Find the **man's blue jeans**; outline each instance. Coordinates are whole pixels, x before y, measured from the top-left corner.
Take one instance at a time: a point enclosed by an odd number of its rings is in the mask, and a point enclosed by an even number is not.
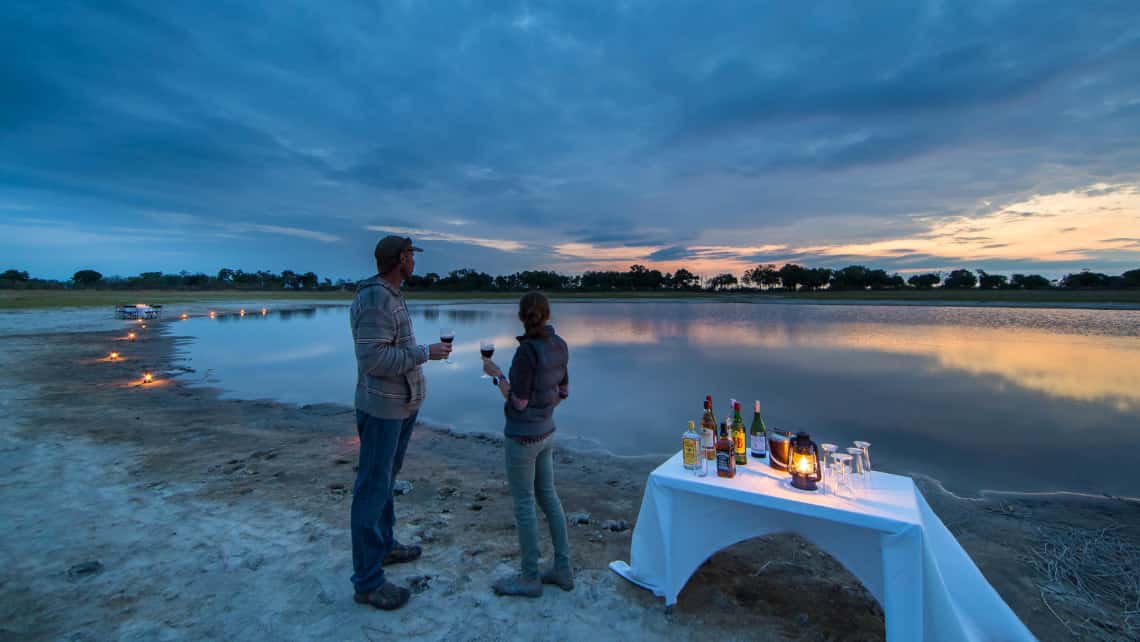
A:
[[[384,584],[383,560],[396,544],[394,533],[395,518],[393,486],[401,469],[418,412],[405,419],[380,419],[357,410],[356,417],[360,444],[358,470],[353,489],[351,512],[351,529],[354,571],[351,580],[357,593],[367,593]]]

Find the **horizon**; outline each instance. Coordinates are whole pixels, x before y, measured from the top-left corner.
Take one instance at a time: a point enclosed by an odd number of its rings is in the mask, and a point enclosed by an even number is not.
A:
[[[1140,265],[1140,41],[1134,3],[1108,2],[1096,8],[984,3],[851,7],[839,4],[810,7],[588,4],[573,9],[509,3],[493,7],[264,5],[246,2],[210,10],[124,1],[58,8],[8,7],[0,11],[7,82],[17,99],[0,104],[0,250],[9,268],[60,281],[85,268],[109,275],[298,269],[337,279],[373,273],[372,245],[386,233],[408,235],[425,248],[417,274],[470,268],[496,276],[532,269],[572,274],[640,265],[670,273],[682,267],[707,277],[772,263],[835,268],[859,264],[904,275],[962,269],[1059,277],[1086,269],[1115,276]]]

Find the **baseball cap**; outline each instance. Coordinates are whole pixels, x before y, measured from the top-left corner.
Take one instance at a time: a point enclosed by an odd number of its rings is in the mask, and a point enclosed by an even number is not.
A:
[[[407,250],[415,252],[422,252],[423,249],[414,245],[410,237],[403,237],[390,235],[383,238],[377,243],[374,253],[377,265],[387,268],[393,267],[397,264],[402,253]]]

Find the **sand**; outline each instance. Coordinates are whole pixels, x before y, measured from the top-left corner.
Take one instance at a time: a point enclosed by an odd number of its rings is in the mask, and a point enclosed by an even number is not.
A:
[[[518,568],[518,547],[502,466],[501,440],[493,434],[460,434],[421,424],[416,429],[401,477],[412,489],[397,500],[398,535],[425,548],[422,560],[389,568],[390,579],[415,588],[411,603],[397,612],[383,612],[352,602],[348,516],[356,455],[353,409],[335,405],[295,406],[268,401],[221,400],[181,359],[176,324],[155,323],[132,345],[122,341],[123,330],[71,331],[65,323],[56,332],[0,336],[0,540],[0,637],[6,640],[327,639],[497,640],[666,639],[874,640],[883,638],[882,610],[860,584],[829,556],[796,536],[761,537],[718,553],[692,577],[674,609],[608,571],[609,561],[628,558],[631,532],[601,529],[604,520],[635,522],[647,474],[659,461],[558,450],[557,485],[567,513],[588,512],[591,522],[569,529],[578,586],[571,593],[549,587],[538,600],[494,596],[491,580]],[[922,480],[927,498],[1008,603],[1042,640],[1126,638],[1135,622],[1106,593],[1049,576],[1035,552],[1062,533],[1108,533],[1130,551],[1140,547],[1140,506],[1120,499],[996,496],[961,500]],[[157,384],[138,385],[138,375],[146,368],[156,373]],[[111,363],[102,358],[116,346],[128,359]]]

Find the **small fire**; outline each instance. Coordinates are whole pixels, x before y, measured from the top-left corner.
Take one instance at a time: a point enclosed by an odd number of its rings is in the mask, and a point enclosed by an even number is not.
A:
[[[119,353],[115,351],[111,351],[109,355],[109,360],[114,361],[118,359],[119,357]]]
[[[186,313],[182,313],[181,315],[181,319],[184,320],[188,319],[188,314]]]
[[[261,311],[261,315],[263,316],[267,315],[267,310],[266,308],[262,308]]]
[[[146,329],[147,327],[147,325],[146,324],[142,324],[141,327],[142,329]]]
[[[129,332],[127,336],[128,340],[130,341],[134,341],[136,337],[136,333],[134,332]]]
[[[145,372],[142,377],[142,381],[145,385],[153,382],[153,374],[150,372]]]
[[[214,311],[210,311],[209,313],[209,317],[212,319],[216,318],[216,314]]]
[[[239,312],[239,315],[243,317],[244,317],[246,313],[245,309],[241,309]]]

